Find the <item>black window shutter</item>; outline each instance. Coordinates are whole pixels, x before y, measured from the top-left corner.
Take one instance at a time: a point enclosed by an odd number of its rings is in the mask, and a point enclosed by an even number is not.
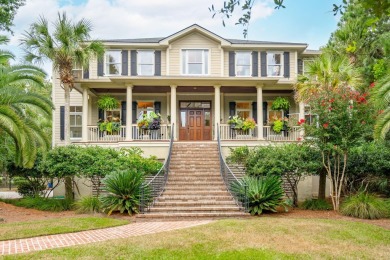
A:
[[[289,78],[290,76],[290,52],[284,52],[284,76],[285,78]]]
[[[161,51],[157,50],[159,51],[155,51],[155,76],[161,76]]]
[[[263,123],[266,124],[268,119],[267,110],[268,104],[267,102],[263,102]]]
[[[258,77],[258,53],[257,51],[253,51],[252,54],[252,77]]]
[[[262,51],[261,54],[261,77],[267,77],[267,53],[264,51]]]
[[[157,101],[155,102],[154,103],[154,111],[156,114],[161,113],[161,102]]]
[[[60,140],[65,140],[65,108],[64,106],[60,106]]]
[[[137,51],[135,50],[131,50],[131,75],[133,76],[137,76]]]
[[[298,59],[297,61],[298,67],[298,74],[301,75],[303,74],[303,60],[302,59]]]
[[[253,102],[252,105],[252,114],[253,118],[257,124],[257,102]]]
[[[229,116],[234,116],[236,113],[236,102],[229,102]]]
[[[98,109],[98,114],[99,120],[105,120],[104,110],[102,109]]]
[[[126,101],[122,101],[121,104],[121,123],[122,125],[126,125],[126,106],[127,102]]]
[[[132,103],[132,122],[134,125],[137,121],[137,103],[138,102],[134,101]]]
[[[122,50],[122,71],[121,75],[127,76],[128,74],[128,50]]]
[[[89,69],[88,68],[84,68],[83,73],[83,79],[89,79]]]
[[[229,51],[229,76],[234,76],[232,77],[236,76],[235,73],[235,52],[233,51]]]
[[[103,59],[101,58],[102,59],[98,59],[98,76],[103,76],[104,74],[104,68]]]

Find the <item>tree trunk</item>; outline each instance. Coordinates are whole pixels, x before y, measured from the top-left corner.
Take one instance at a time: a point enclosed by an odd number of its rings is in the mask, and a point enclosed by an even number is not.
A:
[[[327,174],[326,169],[322,169],[320,172],[319,177],[319,182],[318,195],[318,199],[320,199],[325,200],[326,186],[326,180]]]
[[[65,139],[65,145],[69,145],[70,143],[70,88],[69,84],[65,83],[64,84],[65,104],[64,129]],[[65,177],[65,198],[71,200],[73,200],[73,192],[72,181],[71,177]]]

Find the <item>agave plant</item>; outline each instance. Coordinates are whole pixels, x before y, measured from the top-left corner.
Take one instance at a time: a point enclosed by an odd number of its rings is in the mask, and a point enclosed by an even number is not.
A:
[[[282,182],[279,176],[270,175],[268,176],[255,177],[253,176],[247,176],[242,179],[243,184],[247,186],[247,194],[249,202],[249,212],[253,215],[260,215],[263,211],[267,211],[276,212],[276,208],[279,206],[284,206],[285,204],[283,200],[283,197],[285,193],[282,187]],[[244,186],[237,183],[232,187],[233,191],[243,197],[245,193]]]
[[[107,176],[103,181],[105,185],[105,189],[109,194],[106,196],[100,198],[102,205],[103,211],[110,215],[114,211],[118,211],[123,214],[126,210],[129,215],[131,215],[134,213],[138,213],[138,210],[140,202],[140,188],[143,183],[144,177],[143,173],[138,171],[132,170],[125,171],[115,172]]]

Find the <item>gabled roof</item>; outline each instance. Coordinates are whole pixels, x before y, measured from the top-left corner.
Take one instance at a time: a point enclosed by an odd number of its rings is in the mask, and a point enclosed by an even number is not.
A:
[[[159,43],[165,37],[157,37],[153,38],[146,38],[128,39],[118,39],[100,40],[103,42],[108,42],[125,43]]]
[[[196,24],[194,24],[177,32],[165,38],[160,41],[160,44],[164,45],[168,45],[170,42],[187,34],[194,32],[198,32],[211,38],[221,43],[222,46],[229,46],[230,44],[231,43],[222,37],[204,28]]]

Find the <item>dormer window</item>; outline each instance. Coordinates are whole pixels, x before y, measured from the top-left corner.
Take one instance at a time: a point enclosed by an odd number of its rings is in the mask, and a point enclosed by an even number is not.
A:
[[[122,55],[121,54],[121,50],[107,50],[105,54],[105,75],[121,75],[121,67],[122,69],[121,63],[121,59]]]
[[[137,63],[138,71],[138,75],[145,76],[152,76],[156,73],[154,72],[155,64],[155,59],[154,50],[138,50],[137,53],[137,59],[138,65]]]
[[[236,65],[235,63],[236,71],[236,76],[251,76],[251,52],[247,51],[239,51],[241,52],[236,52],[235,59]]]
[[[206,49],[189,49],[185,50],[182,50],[182,74],[187,75],[205,75],[209,74],[208,69],[209,71],[208,60],[208,54],[210,52]]]
[[[267,55],[267,76],[270,77],[281,77],[282,75],[283,68],[282,65],[283,63],[282,58],[283,56],[281,52],[268,52]]]

